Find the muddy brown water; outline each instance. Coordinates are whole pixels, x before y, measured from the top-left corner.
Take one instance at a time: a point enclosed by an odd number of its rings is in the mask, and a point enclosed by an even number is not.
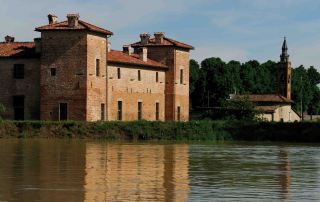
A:
[[[320,145],[308,145],[244,143],[207,144],[182,144],[101,142],[81,140],[50,140],[38,139],[30,140],[0,139],[0,201],[247,201],[320,201]]]

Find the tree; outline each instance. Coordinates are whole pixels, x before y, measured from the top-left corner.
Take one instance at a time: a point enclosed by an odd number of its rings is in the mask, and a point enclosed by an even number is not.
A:
[[[298,111],[301,112],[306,112],[308,109],[312,100],[313,96],[312,86],[306,69],[302,65],[297,68],[293,69],[292,78],[292,98],[294,101],[293,107]],[[302,104],[302,108],[301,110],[301,106]]]
[[[201,72],[200,67],[197,61],[193,60],[190,60],[190,85],[189,89],[190,93],[190,104],[191,110],[202,102],[197,99],[197,97],[202,93],[200,92],[199,92]],[[197,92],[196,90],[197,88]]]

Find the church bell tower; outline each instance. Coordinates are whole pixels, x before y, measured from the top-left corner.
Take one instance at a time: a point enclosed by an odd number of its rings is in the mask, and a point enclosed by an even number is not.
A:
[[[291,100],[291,80],[292,72],[291,63],[289,60],[288,49],[286,39],[285,37],[284,40],[282,47],[282,53],[280,56],[280,61],[277,66],[277,74],[278,90],[278,94],[281,95],[286,98]]]

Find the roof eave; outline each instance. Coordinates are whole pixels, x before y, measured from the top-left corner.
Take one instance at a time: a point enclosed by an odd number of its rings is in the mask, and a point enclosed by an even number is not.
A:
[[[116,61],[108,60],[108,63],[120,64],[129,65],[136,66],[149,67],[153,68],[160,69],[168,70],[169,68],[166,66],[159,66],[144,64],[139,64],[127,62]]]

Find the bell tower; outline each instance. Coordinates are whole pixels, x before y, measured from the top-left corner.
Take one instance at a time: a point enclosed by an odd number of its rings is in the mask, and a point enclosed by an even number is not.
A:
[[[278,94],[288,99],[291,99],[291,83],[292,73],[291,62],[289,61],[288,48],[286,38],[284,38],[284,41],[282,47],[282,53],[280,56],[280,61],[277,66],[277,74],[278,90]]]

